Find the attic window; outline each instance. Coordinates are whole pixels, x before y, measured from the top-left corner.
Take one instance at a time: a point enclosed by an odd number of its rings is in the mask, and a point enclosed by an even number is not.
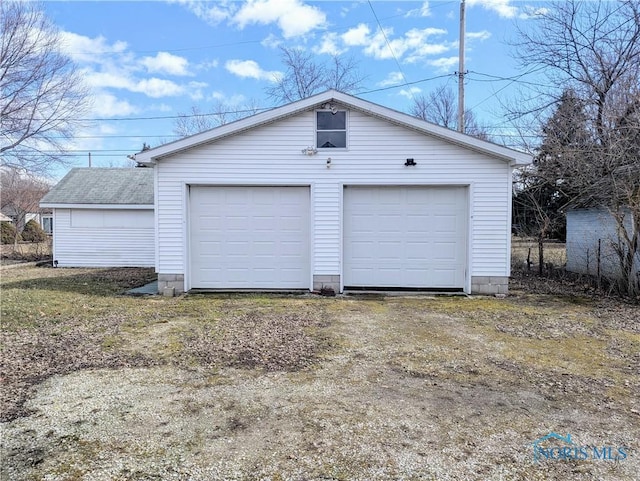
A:
[[[318,149],[333,148],[346,148],[346,111],[337,111],[334,113],[330,110],[326,111],[317,111],[317,141],[316,145]]]

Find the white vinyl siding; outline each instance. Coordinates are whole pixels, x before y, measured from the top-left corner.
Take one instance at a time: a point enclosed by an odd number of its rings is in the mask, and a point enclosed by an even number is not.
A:
[[[566,245],[567,263],[566,267],[568,271],[595,276],[599,275],[615,279],[621,276],[620,260],[615,248],[618,244],[618,225],[612,214],[605,209],[592,208],[571,210],[567,211],[567,226]],[[629,211],[625,209],[625,229],[631,233],[633,217]],[[636,264],[635,271],[640,273],[640,252],[636,256]]]
[[[86,209],[70,209],[56,208],[53,215],[54,223],[53,230],[54,234],[53,257],[60,267],[153,267],[155,258],[154,241],[153,209],[120,210]]]
[[[92,228],[104,230],[115,229],[149,229],[153,228],[153,217],[149,215],[149,211],[139,210],[119,210],[71,209],[70,214],[71,219],[70,221],[71,227],[75,229],[88,228]]]
[[[163,273],[184,273],[186,269],[187,223],[187,185],[312,185],[311,217],[313,223],[311,229],[311,274],[316,275],[342,275],[342,191],[344,185],[412,185],[435,186],[451,185],[468,186],[469,198],[468,240],[469,250],[467,276],[509,276],[510,197],[509,190],[512,169],[507,162],[354,110],[348,112],[348,148],[322,151],[312,157],[302,154],[300,150],[315,143],[316,127],[315,110],[309,111],[249,130],[160,159],[156,165],[158,182],[157,200],[158,258],[157,271]],[[407,158],[413,158],[417,166],[404,167]],[[332,164],[326,168],[329,156]]]

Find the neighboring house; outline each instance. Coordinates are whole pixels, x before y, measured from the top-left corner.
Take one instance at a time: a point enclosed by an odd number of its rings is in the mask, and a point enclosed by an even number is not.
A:
[[[129,169],[74,168],[42,198],[40,205],[53,210],[53,260],[60,267],[152,267],[155,262],[154,193],[152,169],[141,168]]]
[[[567,262],[566,269],[571,272],[618,279],[621,274],[620,259],[614,247],[619,245],[618,224],[607,208],[594,208],[571,209],[567,213],[567,233],[566,244]],[[633,219],[631,213],[627,211],[625,226],[627,232],[632,232],[632,225]],[[635,272],[640,274],[640,252],[636,252]]]
[[[11,206],[8,206],[4,208],[2,213],[3,221],[10,221],[16,225],[18,225],[21,218],[23,226],[30,221],[35,220],[47,234],[52,235],[52,211],[49,209],[39,209],[38,212],[22,212],[22,220],[20,213],[17,212],[15,208]]]
[[[460,291],[470,293],[506,293],[510,269],[512,168],[532,162],[529,155],[473,138],[337,91],[330,91],[137,154],[137,162],[154,168],[156,191],[156,266],[160,292],[180,292],[192,289],[320,289],[327,286],[337,291],[363,289]]]
[[[8,222],[12,223],[14,222],[12,218],[8,216],[1,212],[0,213],[0,222]]]

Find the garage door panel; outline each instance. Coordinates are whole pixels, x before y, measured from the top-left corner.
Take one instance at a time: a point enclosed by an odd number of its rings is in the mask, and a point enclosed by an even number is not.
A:
[[[310,195],[308,187],[217,187],[191,186],[190,191],[190,271],[192,288],[282,289],[309,288],[310,245],[309,236]]]
[[[446,261],[453,262],[462,261],[458,257],[460,253],[458,247],[455,243],[449,242],[444,242],[440,243],[436,242],[433,245],[433,254],[432,258],[434,263]]]
[[[359,187],[347,186],[344,193],[344,283],[346,287],[433,288],[464,288],[466,260],[466,189],[462,187]]]

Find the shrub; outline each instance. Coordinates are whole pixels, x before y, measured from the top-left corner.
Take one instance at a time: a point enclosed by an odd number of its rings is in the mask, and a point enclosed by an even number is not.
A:
[[[22,240],[29,242],[42,242],[47,239],[47,235],[41,227],[38,222],[32,219],[25,226],[22,233]]]
[[[6,222],[0,222],[0,226],[1,244],[12,244],[16,241],[20,241],[21,239],[20,235],[18,234],[16,229],[13,223],[5,221]]]

